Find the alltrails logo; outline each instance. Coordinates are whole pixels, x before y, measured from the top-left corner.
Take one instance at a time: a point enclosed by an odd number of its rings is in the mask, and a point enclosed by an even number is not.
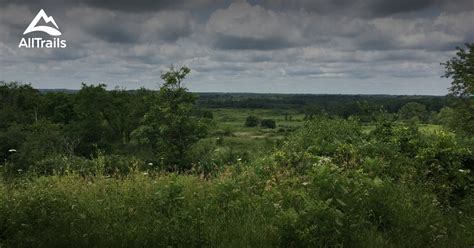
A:
[[[24,32],[23,35],[33,32],[42,32],[46,33],[51,36],[59,36],[62,34],[59,30],[59,28],[52,16],[48,16],[42,8],[36,16],[29,25]],[[18,46],[20,48],[24,47],[27,48],[66,48],[66,41],[59,38],[48,39],[44,39],[40,37],[36,37],[30,38],[32,37],[25,38],[23,37],[20,42]],[[45,24],[51,23],[54,27],[52,26],[38,25],[38,22],[42,19]]]

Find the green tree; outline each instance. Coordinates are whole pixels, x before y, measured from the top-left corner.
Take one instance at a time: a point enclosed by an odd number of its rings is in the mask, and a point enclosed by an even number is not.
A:
[[[110,96],[106,90],[106,85],[102,84],[96,85],[89,85],[83,84],[81,89],[74,97],[74,111],[76,114],[76,119],[68,127],[68,136],[80,140],[77,151],[82,155],[88,156],[95,152],[97,148],[103,149],[107,149],[113,139],[117,139],[117,136],[113,135],[110,123],[112,116],[116,111],[114,111]]]
[[[258,117],[254,116],[248,116],[246,119],[245,123],[245,127],[256,127],[258,126],[260,121]]]
[[[445,72],[444,77],[450,78],[453,80],[450,89],[450,93],[455,96],[464,97],[472,97],[474,93],[474,43],[466,44],[467,49],[459,47],[458,46],[456,56],[444,63],[446,71]]]
[[[45,120],[42,120],[26,127],[23,131],[25,136],[25,140],[18,149],[17,154],[19,163],[16,165],[24,167],[21,169],[27,169],[34,165],[37,162],[49,156],[56,154],[63,154],[64,150],[62,146],[63,137],[60,124],[55,124]]]
[[[275,120],[271,119],[262,119],[260,123],[260,126],[264,128],[268,128],[272,129],[276,128],[276,124]]]
[[[145,100],[150,93],[148,90],[142,89],[132,92],[117,88],[108,92],[110,98],[111,104],[104,116],[108,123],[114,136],[121,145],[127,145],[130,140],[132,131],[136,129],[140,125],[140,121],[148,110],[147,104]]]
[[[449,89],[452,96],[456,97],[455,103],[453,108],[455,112],[457,120],[452,128],[459,131],[474,134],[474,98],[473,100],[474,92],[474,43],[466,44],[466,48],[459,48],[458,46],[456,56],[447,61],[444,65],[446,70],[444,76],[444,77],[453,79],[452,85]]]
[[[445,107],[440,110],[436,117],[437,123],[441,124],[445,126],[450,127],[454,126],[456,122],[456,115],[453,109],[449,107]]]
[[[427,111],[425,105],[415,102],[410,102],[406,104],[398,111],[399,117],[400,119],[405,120],[411,120],[422,121],[426,120],[427,115]]]
[[[43,99],[41,109],[42,114],[49,120],[53,122],[58,123],[68,124],[76,118],[74,110],[73,97],[74,95],[62,92],[54,92],[52,93],[48,93],[43,96]]]
[[[147,99],[151,109],[145,114],[142,125],[135,131],[135,135],[141,143],[145,143],[150,145],[155,155],[162,160],[162,163],[167,166],[178,166],[177,169],[182,170],[189,168],[189,164],[187,164],[187,152],[192,145],[207,134],[209,119],[196,116],[194,107],[197,97],[182,86],[182,81],[190,71],[186,66],[176,70],[172,67],[169,71],[161,75],[164,83],[158,92],[153,96]]]
[[[7,83],[0,81],[0,129],[5,129],[14,124],[30,124],[36,122],[39,118],[40,94],[38,90],[34,89],[31,85],[14,82]]]

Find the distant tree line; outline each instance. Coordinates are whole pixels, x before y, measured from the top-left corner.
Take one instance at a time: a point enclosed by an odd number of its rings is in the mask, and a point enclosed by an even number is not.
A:
[[[197,104],[204,108],[244,108],[253,109],[257,108],[266,109],[278,109],[282,110],[298,109],[300,113],[307,115],[309,120],[313,116],[324,114],[346,118],[350,116],[370,117],[375,112],[382,110],[392,113],[397,113],[405,104],[413,102],[418,103],[425,106],[427,112],[430,113],[438,112],[450,103],[452,97],[446,96],[401,96],[379,95],[301,95],[290,94],[286,95],[280,94],[262,94],[228,93],[200,93]]]

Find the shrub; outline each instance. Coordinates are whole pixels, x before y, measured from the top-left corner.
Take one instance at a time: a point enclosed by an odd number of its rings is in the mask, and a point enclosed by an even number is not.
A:
[[[350,121],[339,119],[330,119],[322,117],[305,123],[304,127],[293,133],[284,144],[282,150],[289,155],[292,154],[294,155],[306,153],[322,156],[331,156],[335,154],[340,146],[344,144],[353,144],[355,145],[361,143],[363,136],[360,125],[354,121]]]
[[[254,116],[249,116],[246,118],[245,125],[247,127],[257,127],[260,123],[260,121],[258,117]]]
[[[431,189],[438,196],[440,201],[444,203],[455,203],[467,196],[473,193],[472,188],[474,181],[474,176],[472,164],[474,160],[473,150],[466,147],[459,146],[453,134],[443,131],[439,131],[428,136],[424,136],[419,145],[417,153],[415,158],[416,162],[417,177],[420,183]]]
[[[426,106],[422,104],[415,102],[410,102],[401,107],[398,112],[399,118],[402,120],[426,121],[428,113],[427,114]]]
[[[275,120],[271,119],[262,119],[260,123],[260,127],[264,128],[268,128],[272,129],[276,128],[276,124]]]

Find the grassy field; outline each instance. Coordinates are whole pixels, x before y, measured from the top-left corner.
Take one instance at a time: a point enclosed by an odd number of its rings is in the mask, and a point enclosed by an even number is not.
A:
[[[257,157],[266,152],[280,141],[305,124],[304,115],[295,110],[284,110],[286,111],[267,109],[240,109],[223,108],[219,109],[210,109],[214,117],[214,127],[209,137],[200,142],[215,143],[219,146],[218,151],[231,150],[238,154],[246,153],[255,157]],[[256,116],[262,119],[272,119],[276,121],[277,125],[276,129],[272,129],[257,127],[245,127],[245,121],[248,116]],[[442,126],[434,124],[417,124],[421,132],[431,133],[443,130]],[[375,125],[371,124],[364,124],[361,129],[367,134],[375,129]]]
[[[212,109],[214,120],[214,126],[208,138],[201,140],[200,143],[216,143],[218,152],[227,151],[231,150],[237,154],[248,154],[242,156],[248,156],[257,157],[286,137],[290,133],[303,125],[304,114],[300,114],[295,111],[281,111],[262,109]],[[252,115],[264,119],[271,119],[275,120],[278,128],[272,129],[257,127],[245,127],[245,121],[247,117]],[[285,121],[285,112],[287,116]]]
[[[272,119],[276,120],[279,125],[285,127],[298,126],[304,118],[304,114],[299,113],[295,110],[288,110],[284,111],[267,109],[211,109],[214,115],[214,119],[218,122],[223,124],[232,126],[237,127],[243,127],[246,117],[253,115],[259,117],[263,119]],[[287,115],[290,120],[285,120],[285,114]]]

